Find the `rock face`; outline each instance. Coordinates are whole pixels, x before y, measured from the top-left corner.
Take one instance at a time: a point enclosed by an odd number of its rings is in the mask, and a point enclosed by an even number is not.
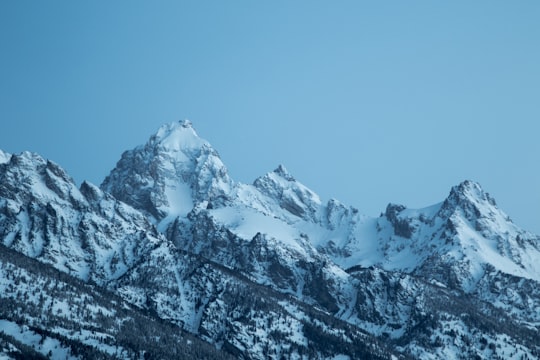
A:
[[[281,166],[249,184],[234,183],[214,148],[198,136],[188,120],[164,125],[146,144],[125,152],[100,189],[86,182],[78,189],[61,167],[32,153],[13,155],[0,152],[0,240],[5,246],[84,281],[98,284],[94,291],[112,291],[125,306],[145,311],[153,318],[189,332],[235,358],[382,358],[535,358],[539,357],[540,303],[540,238],[517,228],[478,184],[467,180],[453,188],[445,201],[418,211],[391,203],[379,219],[360,215],[358,210],[332,199],[326,203]]]

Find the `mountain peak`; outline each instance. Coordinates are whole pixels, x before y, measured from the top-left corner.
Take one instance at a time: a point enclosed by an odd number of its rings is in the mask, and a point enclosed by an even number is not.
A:
[[[295,181],[295,179],[288,171],[284,166],[285,165],[280,164],[273,172],[283,178],[289,181]]]
[[[176,130],[186,129],[190,129],[194,131],[193,125],[191,121],[189,120],[185,119],[183,120],[179,120],[164,124],[158,129],[157,136],[162,136],[163,134],[167,135],[166,134]]]
[[[19,154],[14,154],[10,155],[7,162],[13,165],[22,169],[34,169],[39,166],[47,164],[47,161],[43,157],[36,153],[28,151],[24,151]]]
[[[157,145],[167,150],[180,151],[191,149],[200,148],[204,146],[210,147],[210,144],[206,141],[199,137],[192,125],[191,121],[187,120],[182,120],[163,125],[158,130],[150,139],[148,143],[151,147]]]
[[[190,120],[186,119],[182,120],[181,120],[178,122],[182,125],[181,126],[185,128],[192,127],[192,122]]]
[[[466,194],[470,196],[476,196],[481,195],[485,193],[483,189],[479,183],[472,180],[465,180],[458,184],[459,185],[453,187],[452,190],[453,192],[457,192],[462,194]]]
[[[511,222],[507,215],[502,212],[497,206],[495,200],[481,187],[479,183],[470,180],[466,180],[456,186],[452,187],[448,197],[444,201],[437,214],[442,218],[449,218],[453,215],[458,214],[465,219],[473,223],[477,223],[481,219],[493,219],[497,218],[501,221],[506,222]],[[479,224],[477,227],[481,227]]]
[[[260,192],[272,198],[278,202],[279,206],[294,215],[312,221],[317,221],[317,214],[321,205],[321,201],[318,195],[304,185],[297,181],[287,170],[283,165],[279,165],[275,170],[255,180],[253,184]]]
[[[448,199],[456,203],[471,202],[475,203],[484,202],[496,207],[496,201],[488,194],[490,193],[485,192],[479,183],[474,181],[469,180],[465,180],[458,185],[453,187],[450,192]]]

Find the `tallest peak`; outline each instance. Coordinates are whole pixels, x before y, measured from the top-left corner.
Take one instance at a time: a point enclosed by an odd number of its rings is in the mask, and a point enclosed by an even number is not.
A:
[[[194,129],[190,120],[182,120],[162,125],[155,135],[151,137],[150,144],[158,144],[166,149],[177,150],[192,148],[199,148],[204,145],[209,146],[209,144],[204,140],[200,138]]]
[[[186,119],[182,120],[180,120],[179,123],[182,127],[187,128],[193,128],[192,123],[190,120]]]
[[[186,119],[187,120],[182,120],[169,123],[161,126],[156,134],[157,138],[163,138],[168,136],[175,132],[184,131],[190,131],[196,134],[191,121]]]

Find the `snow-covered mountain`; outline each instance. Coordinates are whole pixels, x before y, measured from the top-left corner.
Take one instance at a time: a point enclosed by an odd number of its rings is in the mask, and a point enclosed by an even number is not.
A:
[[[281,165],[247,185],[234,181],[212,145],[198,136],[189,120],[164,125],[143,145],[125,152],[99,189],[85,181],[79,189],[59,166],[32,153],[12,155],[0,151],[0,240],[6,246],[85,281],[92,281],[121,297],[126,304],[188,331],[236,358],[392,358],[502,358],[538,357],[540,352],[540,237],[519,229],[478,184],[467,180],[451,189],[449,196],[442,203],[416,210],[391,203],[380,217],[369,217],[335,199],[325,201],[298,180]]]

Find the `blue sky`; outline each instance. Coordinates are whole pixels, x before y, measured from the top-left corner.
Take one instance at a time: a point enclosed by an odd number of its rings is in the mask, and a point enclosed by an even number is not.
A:
[[[466,179],[478,180],[518,225],[540,234],[540,140],[540,1],[333,1],[102,1],[80,2],[0,1],[0,148],[7,152],[35,151],[63,166],[80,183],[83,179],[99,184],[124,151],[142,143],[163,123],[189,118],[199,133],[217,148],[234,179],[247,183],[283,163],[295,177],[327,199],[333,197],[359,208],[362,213],[377,216],[389,201],[419,208],[445,199],[451,187]]]

